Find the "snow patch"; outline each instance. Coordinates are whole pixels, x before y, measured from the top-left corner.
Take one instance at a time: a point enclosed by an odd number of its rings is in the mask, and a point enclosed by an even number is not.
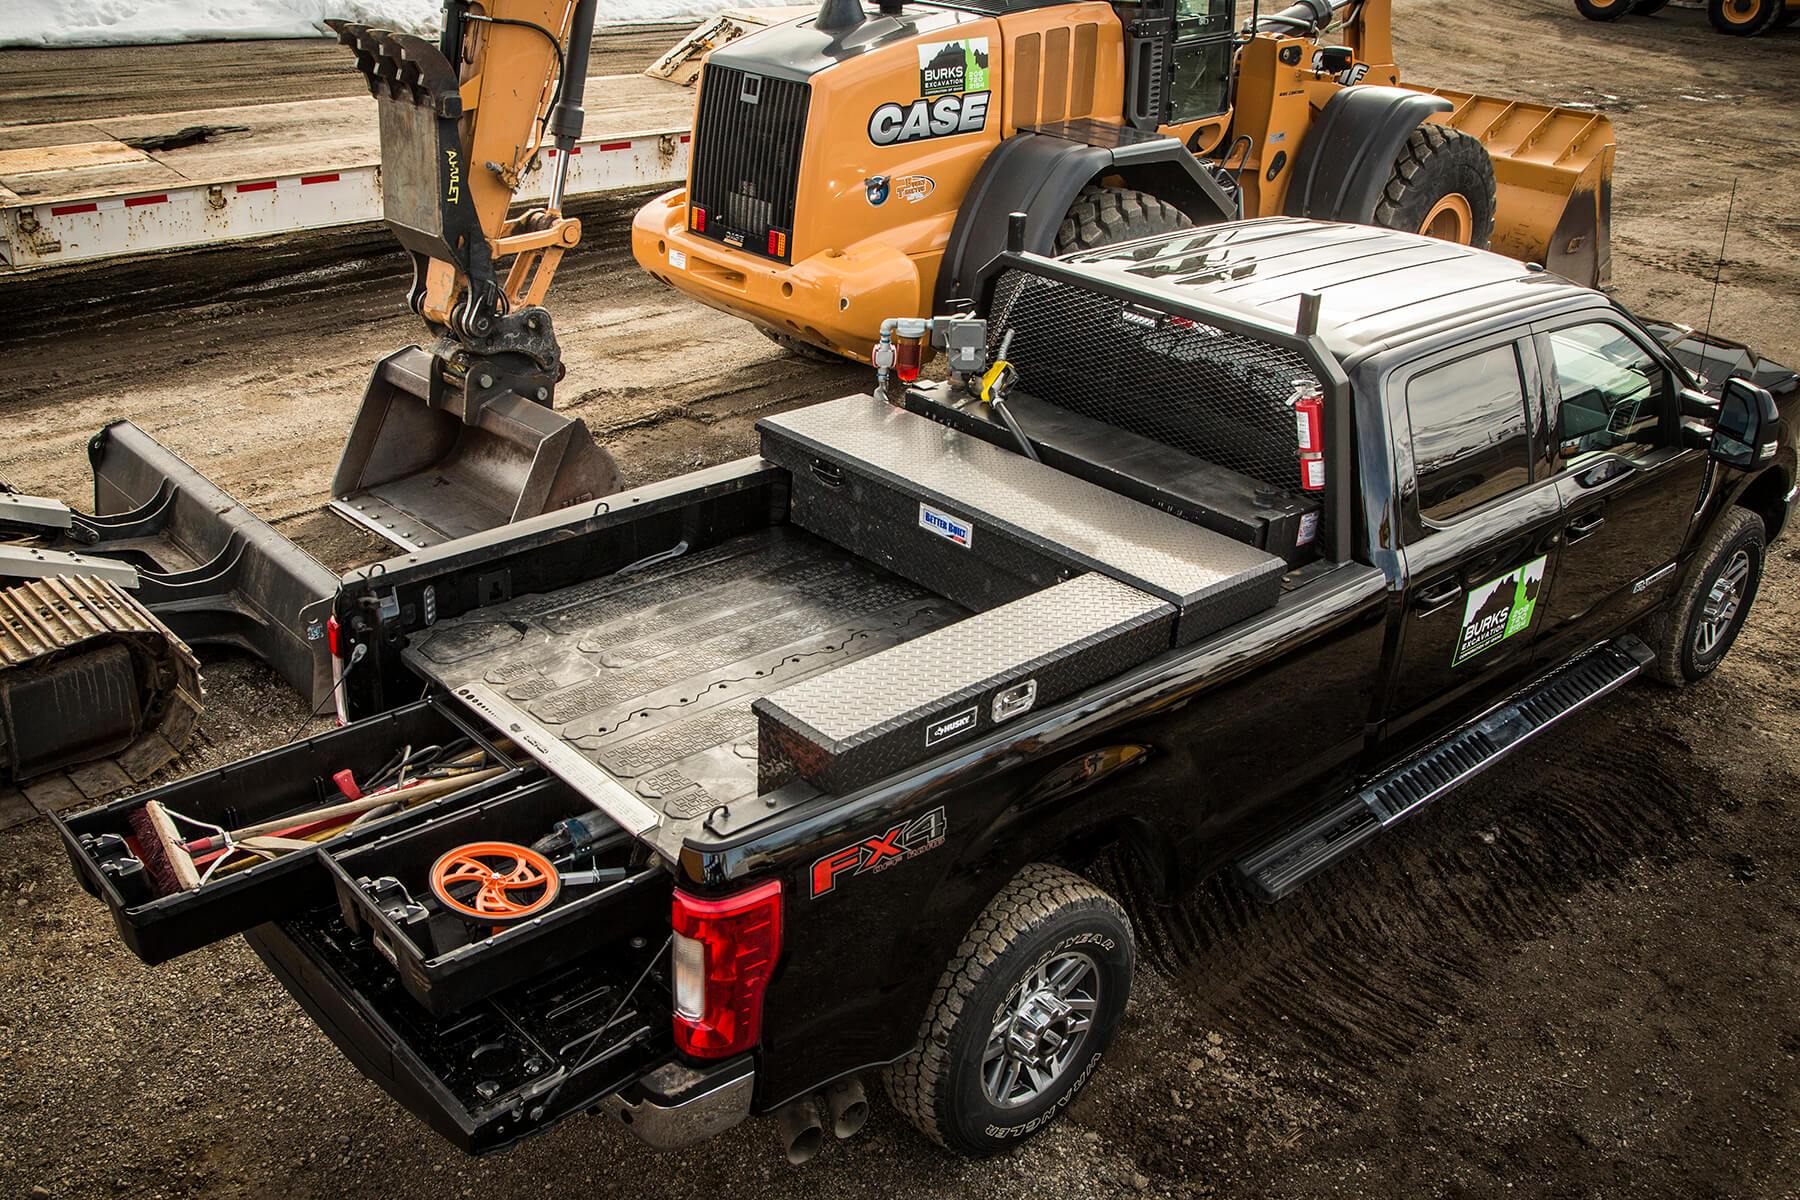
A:
[[[0,47],[67,47],[238,39],[328,37],[324,19],[339,17],[413,33],[431,34],[439,27],[442,0],[4,0],[7,19],[0,23]],[[644,23],[706,17],[724,7],[716,0],[600,0],[598,21],[603,24]],[[761,7],[784,0],[729,0],[730,7]]]

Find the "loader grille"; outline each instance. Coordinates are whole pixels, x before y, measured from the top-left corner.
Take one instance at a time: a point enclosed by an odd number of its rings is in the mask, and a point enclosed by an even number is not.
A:
[[[1318,388],[1318,379],[1303,357],[1294,351],[1062,282],[1013,270],[997,283],[990,312],[990,354],[1010,332],[1006,357],[1018,372],[1018,386],[1038,399],[1230,469],[1285,492],[1299,493],[1298,434],[1292,402],[1298,390]]]
[[[709,63],[702,78],[693,142],[689,226],[697,233],[730,246],[783,262],[790,261],[797,183],[810,99],[810,85]]]

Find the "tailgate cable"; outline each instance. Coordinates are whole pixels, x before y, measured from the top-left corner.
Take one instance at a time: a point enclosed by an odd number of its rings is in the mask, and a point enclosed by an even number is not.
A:
[[[533,1120],[539,1119],[564,1085],[591,1062],[602,1056],[596,1042],[613,1024],[658,963],[672,946],[673,936],[672,932],[659,949],[651,955],[643,970],[602,1025],[586,1036],[590,1041],[590,1047],[572,1067],[564,1068],[556,1084],[543,1095],[539,1104],[530,1115]],[[621,1044],[610,1049],[623,1049]]]

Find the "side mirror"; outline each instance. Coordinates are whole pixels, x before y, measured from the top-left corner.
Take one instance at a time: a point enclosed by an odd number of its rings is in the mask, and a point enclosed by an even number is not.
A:
[[[1774,452],[1774,440],[1779,414],[1772,395],[1766,390],[1736,377],[1727,380],[1723,386],[1709,450],[1712,459],[1728,466],[1748,468]]]

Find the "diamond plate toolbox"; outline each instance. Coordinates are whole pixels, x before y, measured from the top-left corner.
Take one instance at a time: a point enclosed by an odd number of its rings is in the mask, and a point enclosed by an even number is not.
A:
[[[1275,556],[1056,469],[866,395],[852,396],[770,417],[759,422],[764,457],[787,469],[794,479],[792,521],[973,608],[986,608],[1083,572],[1101,573],[1172,605],[1177,610],[1175,644],[1186,645],[1275,605],[1286,564]]]
[[[1088,688],[1170,648],[1176,613],[1172,605],[1103,575],[1089,573],[815,676],[757,700],[761,790],[770,790],[796,777],[842,795],[964,744],[999,725]]]

